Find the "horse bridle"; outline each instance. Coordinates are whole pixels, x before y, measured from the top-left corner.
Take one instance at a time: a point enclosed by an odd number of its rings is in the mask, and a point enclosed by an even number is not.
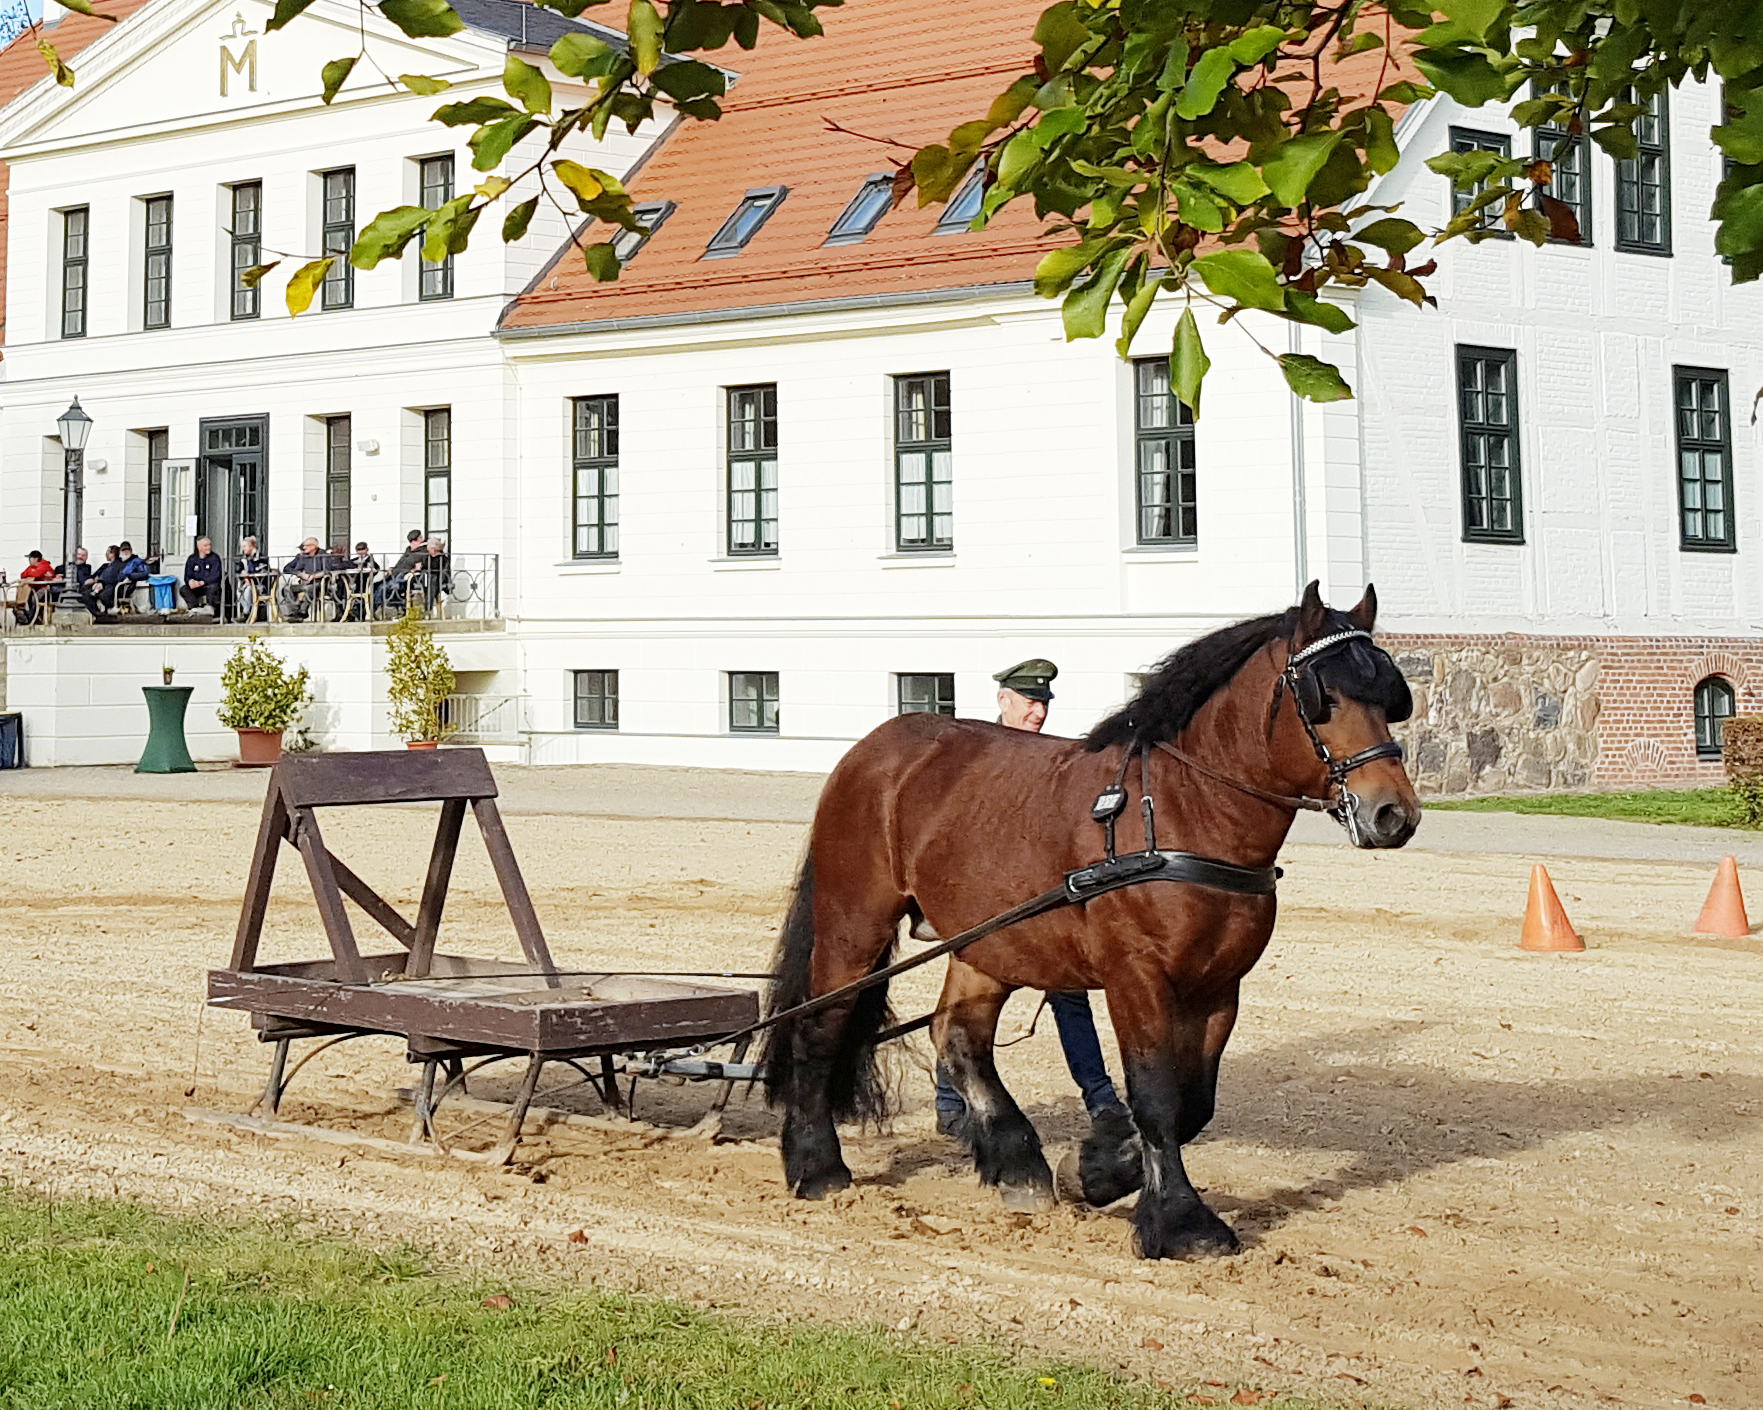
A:
[[[1279,710],[1283,694],[1289,691],[1297,714],[1318,760],[1324,765],[1335,797],[1324,800],[1303,795],[1282,795],[1263,790],[1213,770],[1166,741],[1156,741],[1156,746],[1202,774],[1276,806],[1328,813],[1343,827],[1354,845],[1360,845],[1361,835],[1356,804],[1360,801],[1347,784],[1350,773],[1379,759],[1405,760],[1405,747],[1392,738],[1343,758],[1336,758],[1321,738],[1299,683],[1318,659],[1357,640],[1371,642],[1380,653],[1372,633],[1361,629],[1347,629],[1322,637],[1290,653],[1275,685],[1269,715],[1269,730]]]

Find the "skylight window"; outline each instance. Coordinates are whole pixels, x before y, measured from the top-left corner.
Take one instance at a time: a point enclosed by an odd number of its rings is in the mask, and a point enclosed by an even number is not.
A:
[[[863,240],[892,205],[894,173],[882,172],[869,175],[856,195],[835,222],[824,243],[828,245],[854,244]]]
[[[621,263],[626,263],[634,257],[676,209],[676,203],[669,201],[638,204],[633,211],[634,219],[644,228],[639,232],[621,229],[611,240],[614,251]]]
[[[788,187],[776,186],[748,191],[732,213],[713,237],[706,248],[703,258],[731,257],[741,252],[756,233],[788,194]]]
[[[966,231],[975,217],[980,213],[984,194],[983,168],[974,173],[947,204],[934,232],[939,235],[959,233]]]

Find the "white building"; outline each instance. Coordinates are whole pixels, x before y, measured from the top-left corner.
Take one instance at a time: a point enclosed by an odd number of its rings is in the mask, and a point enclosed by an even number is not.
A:
[[[1027,282],[1045,245],[1030,214],[1009,209],[983,233],[910,205],[888,212],[872,184],[901,154],[978,111],[1025,61],[1037,3],[1000,5],[951,38],[928,0],[853,0],[810,45],[778,37],[719,58],[737,73],[722,121],[616,140],[581,158],[622,173],[647,152],[632,188],[662,219],[616,285],[593,285],[556,224],[505,250],[487,227],[452,271],[451,297],[426,299],[416,256],[355,275],[349,306],[286,318],[277,280],[324,245],[326,173],[353,171],[356,222],[419,195],[447,157],[462,191],[470,155],[425,118],[434,105],[358,73],[331,108],[318,102],[317,68],[349,46],[322,1],[285,33],[262,35],[266,4],[154,0],[83,51],[73,92],[39,81],[0,111],[0,154],[12,167],[5,406],[0,415],[0,562],[60,543],[61,457],[53,420],[75,393],[96,419],[85,508],[86,541],[153,537],[172,553],[187,510],[229,537],[255,527],[284,558],[306,533],[396,549],[409,526],[448,533],[456,554],[496,556],[496,612],[453,646],[465,689],[521,700],[507,749],[534,762],[607,760],[818,769],[903,703],[991,714],[994,671],[1033,655],[1061,665],[1050,729],[1075,733],[1120,700],[1134,674],[1197,631],[1288,603],[1309,576],[1344,604],[1371,578],[1424,707],[1411,732],[1424,783],[1436,789],[1698,775],[1695,709],[1763,702],[1749,560],[1759,549],[1756,431],[1723,402],[1711,438],[1678,445],[1673,401],[1714,388],[1743,403],[1763,380],[1763,295],[1729,286],[1704,215],[1718,172],[1710,91],[1686,88],[1663,117],[1658,157],[1625,175],[1587,150],[1589,246],[1454,243],[1440,252],[1439,311],[1418,312],[1373,289],[1354,302],[1358,331],[1301,343],[1347,368],[1359,399],[1326,407],[1293,403],[1273,362],[1235,329],[1214,330],[1203,418],[1191,427],[1151,382],[1174,315],[1152,317],[1128,366],[1105,340],[1073,344]],[[34,761],[134,756],[139,738],[131,681],[213,629],[124,627],[10,636],[10,705],[25,710]],[[452,78],[458,98],[495,90],[522,23],[568,23],[513,0],[467,0],[468,31],[445,41],[373,36],[382,69]],[[381,741],[374,633],[276,628],[328,677],[320,734],[339,748]],[[1513,140],[1504,116],[1435,99],[1403,118],[1404,160],[1374,196],[1442,224],[1450,194],[1423,162],[1455,141]],[[288,251],[252,318],[234,318],[238,195],[258,182],[263,251]],[[79,209],[89,221],[87,326],[68,335],[66,222]],[[162,328],[147,272],[163,196],[173,198],[172,288]],[[1718,526],[1681,508],[1683,452],[1726,498]],[[1509,378],[1495,421],[1464,426],[1460,379]],[[1661,191],[1671,217],[1615,233],[1615,204]],[[1475,478],[1465,453],[1509,457],[1519,492]],[[1292,330],[1263,319],[1256,336],[1283,351]]]

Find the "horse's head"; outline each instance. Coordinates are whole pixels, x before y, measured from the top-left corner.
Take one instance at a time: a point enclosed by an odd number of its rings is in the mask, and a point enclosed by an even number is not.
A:
[[[1406,682],[1389,655],[1369,639],[1377,617],[1376,589],[1368,584],[1360,602],[1345,614],[1326,607],[1313,580],[1306,589],[1296,611],[1297,621],[1279,694],[1291,693],[1302,732],[1281,732],[1285,747],[1314,754],[1311,770],[1319,786],[1344,793],[1341,817],[1354,844],[1363,847],[1399,847],[1411,838],[1423,812],[1388,727],[1412,714],[1412,699]]]

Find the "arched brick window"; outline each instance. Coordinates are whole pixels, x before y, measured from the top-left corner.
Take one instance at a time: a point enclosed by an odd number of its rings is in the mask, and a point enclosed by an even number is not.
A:
[[[1705,759],[1717,759],[1722,756],[1724,724],[1735,713],[1735,696],[1731,685],[1720,676],[1709,676],[1697,684],[1694,693],[1694,702],[1697,757]]]

